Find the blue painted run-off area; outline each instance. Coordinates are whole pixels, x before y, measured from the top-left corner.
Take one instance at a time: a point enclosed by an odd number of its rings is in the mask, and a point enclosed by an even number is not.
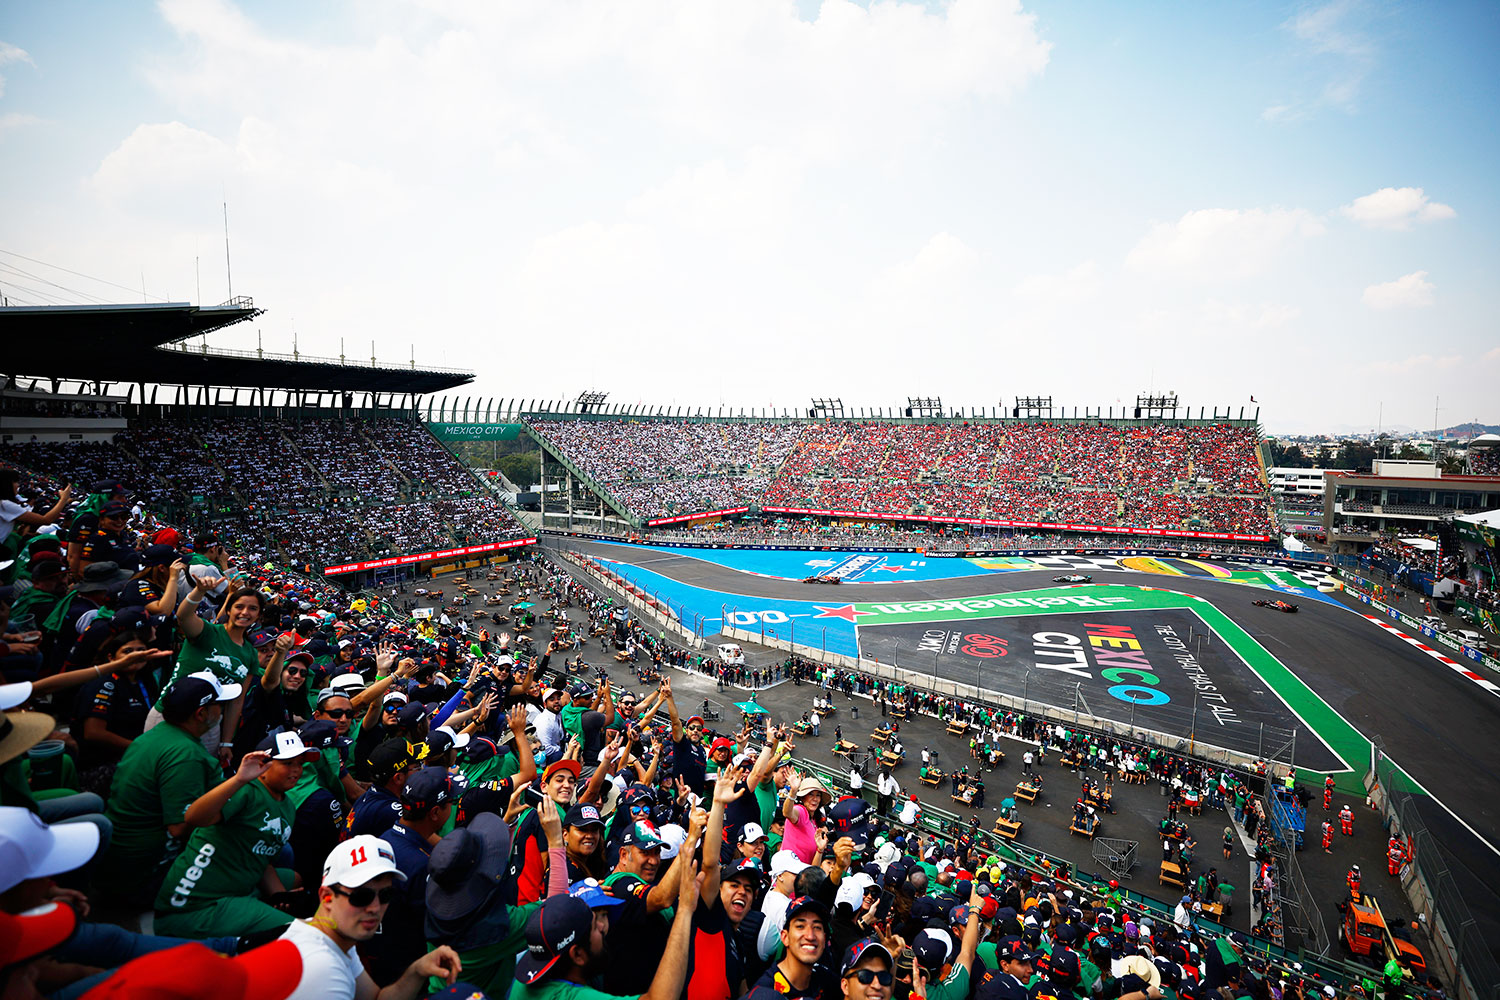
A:
[[[750,597],[692,586],[628,563],[601,558],[608,568],[671,607],[684,623],[690,626],[701,616],[704,636],[713,636],[726,624],[752,632],[764,631],[766,637],[791,641],[831,653],[852,656],[858,656],[855,628],[846,602],[831,600],[821,603]],[[837,588],[829,588],[837,595]]]

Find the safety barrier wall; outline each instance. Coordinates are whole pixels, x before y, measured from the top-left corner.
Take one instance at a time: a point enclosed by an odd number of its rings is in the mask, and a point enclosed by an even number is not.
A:
[[[1500,1000],[1500,966],[1492,949],[1493,927],[1483,929],[1470,910],[1468,899],[1478,892],[1488,892],[1493,900],[1494,890],[1465,872],[1455,871],[1421,818],[1415,797],[1401,790],[1406,780],[1398,767],[1384,753],[1378,736],[1372,742],[1371,769],[1365,780],[1371,797],[1392,835],[1402,837],[1413,860],[1400,870],[1401,884],[1416,913],[1424,921],[1433,947],[1428,964],[1456,986],[1455,994],[1464,1000]]]
[[[1346,570],[1340,569],[1336,571],[1345,584],[1345,591],[1373,609],[1379,614],[1401,623],[1418,632],[1425,638],[1491,670],[1500,673],[1500,659],[1464,644],[1443,632],[1423,624],[1416,618],[1376,598],[1370,586],[1369,582]]]

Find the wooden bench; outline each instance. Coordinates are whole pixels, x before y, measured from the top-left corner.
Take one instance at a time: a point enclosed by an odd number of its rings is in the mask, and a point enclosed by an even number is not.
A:
[[[893,706],[888,707],[888,713],[890,717],[900,720],[906,720],[908,716],[908,712],[905,707]]]
[[[1018,836],[1022,826],[1021,821],[1009,821],[1002,818],[997,818],[992,832],[1009,840],[1015,840]]]
[[[879,757],[879,763],[886,767],[893,768],[899,765],[905,758],[897,755],[889,750],[884,750]]]
[[[1015,798],[1034,804],[1040,791],[1040,787],[1023,782],[1017,784],[1015,792]]]
[[[859,749],[858,745],[849,741],[839,741],[833,748],[833,753],[837,755],[847,757],[851,754]]]
[[[1180,866],[1174,862],[1162,861],[1159,876],[1159,884],[1167,884],[1186,889],[1185,876]]]
[[[940,771],[933,769],[929,769],[928,774],[919,776],[920,782],[930,787],[937,787],[944,781],[946,776]]]
[[[875,729],[871,735],[871,739],[877,743],[886,744],[889,740],[892,734],[889,729]]]
[[[1081,827],[1076,820],[1070,824],[1070,833],[1075,834],[1082,835],[1091,840],[1096,835],[1099,824],[1097,818],[1091,823],[1085,818],[1084,823]]]
[[[811,725],[808,721],[799,720],[793,725],[793,729],[796,734],[800,736],[805,736],[811,732]]]
[[[972,806],[974,795],[969,789],[965,788],[964,792],[951,795],[951,799],[956,803],[966,806]]]
[[[957,719],[948,721],[946,728],[947,733],[961,736],[967,734],[969,728],[968,723]]]

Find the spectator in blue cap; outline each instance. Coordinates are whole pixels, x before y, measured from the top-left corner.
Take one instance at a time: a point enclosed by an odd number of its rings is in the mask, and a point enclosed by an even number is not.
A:
[[[402,774],[409,774],[400,792],[398,820],[378,837],[392,849],[397,867],[405,876],[386,915],[382,946],[369,956],[368,969],[377,983],[391,983],[426,948],[426,887],[429,861],[433,850],[440,840],[440,832],[450,819],[456,806],[454,799],[457,790],[450,775],[440,769],[428,768],[410,771],[410,750],[403,740],[394,740],[381,744],[382,756],[390,759],[387,768],[406,761]]]
[[[1029,1000],[1028,983],[1034,973],[1035,957],[1022,938],[1014,937],[1002,941],[997,949],[998,971],[984,973],[976,989],[976,1000]]]

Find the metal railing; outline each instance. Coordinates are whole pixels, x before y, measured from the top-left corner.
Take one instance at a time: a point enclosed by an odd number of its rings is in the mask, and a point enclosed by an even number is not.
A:
[[[1401,872],[1401,882],[1412,904],[1427,928],[1437,960],[1456,986],[1455,994],[1467,1000],[1497,1000],[1500,996],[1500,968],[1494,949],[1500,934],[1492,916],[1483,924],[1474,916],[1469,903],[1480,893],[1487,904],[1481,910],[1491,915],[1500,911],[1500,901],[1493,888],[1475,877],[1442,850],[1441,841],[1430,833],[1421,817],[1416,796],[1402,790],[1406,783],[1405,774],[1385,755],[1381,739],[1373,738],[1371,770],[1368,780],[1372,797],[1381,809],[1391,833],[1403,839],[1411,859]]]
[[[316,356],[295,352],[288,354],[257,349],[253,350],[216,347],[210,349],[205,342],[195,346],[183,341],[159,345],[158,349],[178,353],[210,357],[281,361],[295,363],[307,363],[390,371],[406,369],[434,373],[473,376],[474,370],[425,365],[419,369],[414,360],[404,363],[381,363],[372,358],[367,360],[345,356],[333,357]]]

